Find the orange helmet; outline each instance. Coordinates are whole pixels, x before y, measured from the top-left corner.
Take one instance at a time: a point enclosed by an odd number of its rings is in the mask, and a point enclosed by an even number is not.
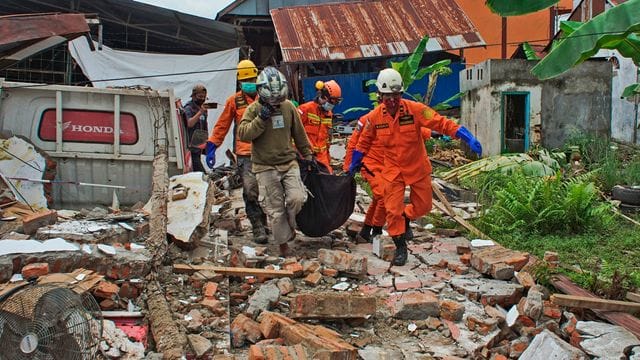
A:
[[[316,86],[320,91],[321,95],[326,98],[332,103],[336,104],[342,101],[341,93],[341,89],[337,82],[333,80],[328,80],[330,81],[325,82],[317,81]]]
[[[258,70],[254,63],[250,60],[243,60],[238,63],[237,68],[237,79],[240,80],[255,78],[258,76]]]

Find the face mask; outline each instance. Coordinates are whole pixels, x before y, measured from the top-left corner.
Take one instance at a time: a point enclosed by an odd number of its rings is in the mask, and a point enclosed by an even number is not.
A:
[[[255,83],[247,82],[242,82],[241,85],[241,90],[246,93],[249,94],[255,94],[257,91],[257,87]]]
[[[334,107],[334,105],[329,102],[325,102],[325,103],[321,105],[322,109],[327,112],[331,111]]]
[[[395,110],[398,106],[399,104],[399,100],[395,98],[386,98],[388,99],[383,99],[383,103],[386,107],[387,109],[391,111]]]

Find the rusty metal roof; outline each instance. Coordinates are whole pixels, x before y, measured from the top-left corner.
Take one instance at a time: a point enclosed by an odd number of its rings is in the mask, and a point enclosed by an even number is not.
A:
[[[470,20],[454,0],[383,0],[381,1],[364,1],[281,8],[271,10],[271,15],[280,44],[284,62],[289,63],[325,61],[381,57],[408,54],[412,52],[424,35],[429,35],[427,51],[449,50],[482,46],[486,44]]]

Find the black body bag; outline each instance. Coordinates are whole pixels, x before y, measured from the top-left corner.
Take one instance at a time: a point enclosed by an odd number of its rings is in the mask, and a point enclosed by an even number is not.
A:
[[[353,176],[340,176],[328,174],[323,165],[314,162],[299,160],[302,180],[309,191],[308,198],[301,210],[296,216],[296,220],[299,230],[306,235],[312,237],[321,237],[343,225],[352,213],[354,208],[356,193],[356,184]]]

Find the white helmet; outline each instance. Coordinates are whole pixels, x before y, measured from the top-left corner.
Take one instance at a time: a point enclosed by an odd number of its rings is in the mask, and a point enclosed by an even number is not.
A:
[[[259,97],[264,101],[272,105],[276,105],[287,99],[288,93],[288,88],[287,81],[284,75],[274,67],[269,66],[263,69],[263,71],[257,76],[256,84]]]
[[[402,93],[404,90],[402,78],[399,72],[392,68],[387,68],[380,71],[376,81],[376,85],[379,93]]]

